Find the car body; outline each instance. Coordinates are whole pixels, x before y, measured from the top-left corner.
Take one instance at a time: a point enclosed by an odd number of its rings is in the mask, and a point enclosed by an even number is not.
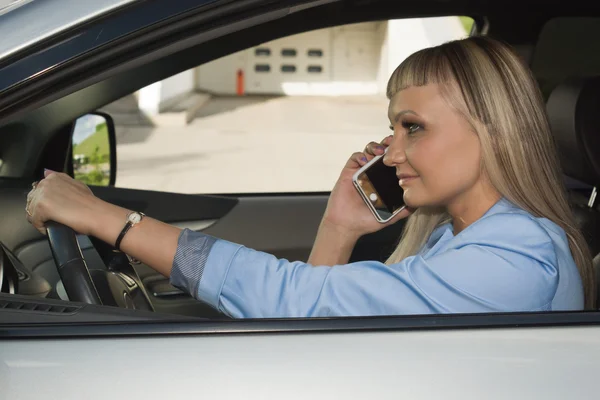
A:
[[[0,16],[0,176],[0,241],[3,245],[2,287],[9,293],[0,293],[0,399],[35,399],[43,397],[66,399],[176,398],[184,396],[261,399],[282,398],[490,398],[592,398],[596,395],[595,372],[600,365],[600,311],[572,312],[401,316],[304,319],[232,320],[180,293],[172,293],[165,280],[145,265],[127,265],[108,271],[104,264],[112,250],[89,238],[77,237],[99,292],[117,276],[136,281],[128,295],[150,303],[139,309],[115,300],[116,307],[67,301],[47,240],[27,223],[24,210],[26,193],[45,168],[73,172],[71,141],[75,121],[130,93],[192,67],[277,38],[325,27],[382,19],[421,16],[472,15],[477,33],[494,35],[511,43],[530,61],[544,91],[574,72],[572,63],[559,66],[543,57],[565,48],[550,40],[539,42],[547,23],[560,18],[575,19],[552,29],[572,27],[576,60],[590,60],[585,75],[600,71],[591,50],[600,47],[600,37],[579,40],[600,18],[600,11],[584,1],[411,1],[314,1],[204,0],[103,1],[35,0],[10,9]],[[137,209],[166,222],[198,230],[290,259],[307,259],[329,193],[182,194],[93,185],[94,194],[108,201]],[[377,259],[395,244],[403,226],[399,224],[360,239],[351,260]],[[572,191],[588,196],[590,185],[570,185]],[[8,283],[19,280],[16,294]]]

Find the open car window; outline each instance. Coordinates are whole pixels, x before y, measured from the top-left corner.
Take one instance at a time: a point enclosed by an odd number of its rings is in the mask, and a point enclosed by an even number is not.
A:
[[[411,53],[420,49],[467,36],[472,28],[473,19],[453,16],[379,21],[346,25],[306,32],[263,43],[156,82],[102,108],[114,117],[117,134],[117,187],[184,193],[271,193],[326,192],[331,190],[347,158],[371,141],[379,141],[389,134],[388,101],[385,95],[387,80],[398,64]],[[89,161],[92,154],[76,154]]]

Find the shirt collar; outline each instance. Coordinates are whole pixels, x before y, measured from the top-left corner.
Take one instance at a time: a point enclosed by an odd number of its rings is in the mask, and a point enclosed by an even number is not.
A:
[[[435,229],[428,241],[425,247],[422,251],[422,255],[426,257],[433,255],[443,247],[443,244],[456,237],[453,233],[453,226],[451,222],[442,225]],[[502,198],[494,204],[487,212],[470,226],[475,224],[484,217],[513,210],[517,208],[513,203],[504,198]]]
[[[475,224],[483,218],[489,216],[517,209],[518,207],[506,199],[507,198],[502,197],[487,211],[477,220],[470,225],[466,229]],[[444,231],[443,237],[456,237],[454,236],[452,222],[444,224],[448,233]]]

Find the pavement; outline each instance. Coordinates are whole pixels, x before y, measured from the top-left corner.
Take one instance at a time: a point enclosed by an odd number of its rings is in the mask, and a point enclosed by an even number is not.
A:
[[[142,119],[120,124],[116,118],[117,127],[118,159],[117,186],[122,187],[185,193],[249,193],[330,191],[347,159],[353,152],[362,150],[369,141],[379,141],[389,134],[387,115],[387,101],[385,97],[361,96],[357,97],[246,97],[214,98],[201,109],[191,123],[182,127],[152,126],[152,122]]]

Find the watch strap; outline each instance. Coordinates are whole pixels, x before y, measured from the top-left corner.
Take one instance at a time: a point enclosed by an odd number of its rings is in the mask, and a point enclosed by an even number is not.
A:
[[[120,245],[125,235],[133,225],[134,224],[130,221],[127,221],[124,227],[120,233],[117,239],[115,244],[115,248],[119,251],[120,251]]]

